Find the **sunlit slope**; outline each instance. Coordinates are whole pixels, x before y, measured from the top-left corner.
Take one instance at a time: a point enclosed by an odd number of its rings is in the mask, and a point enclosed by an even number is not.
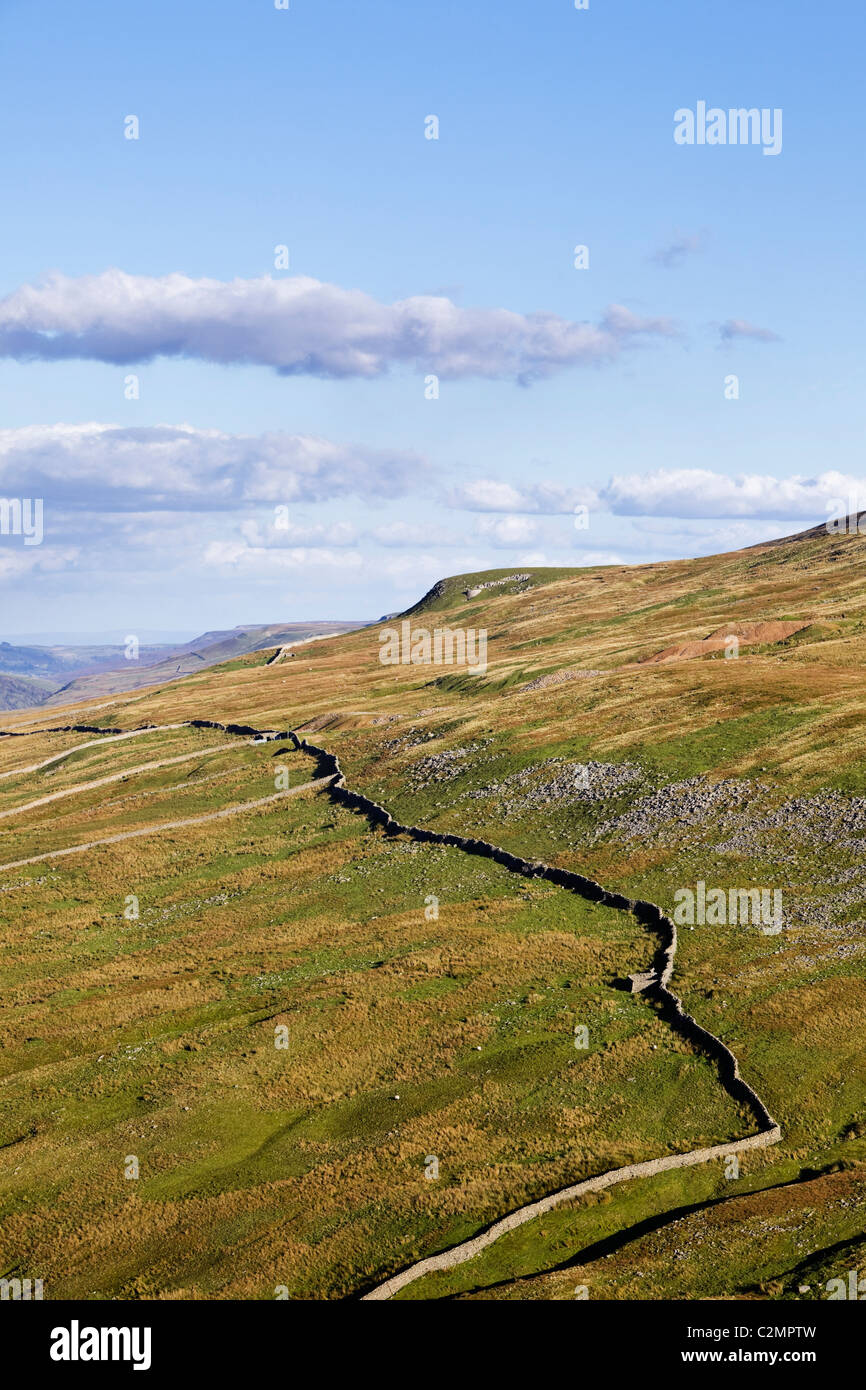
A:
[[[409,626],[486,629],[489,668],[475,677],[453,667],[380,664],[378,627],[299,648],[290,662],[255,653],[164,687],[0,721],[33,737],[0,739],[1,862],[134,829],[154,834],[0,877],[4,1074],[0,1097],[0,1264],[47,1278],[52,1295],[272,1297],[275,1283],[317,1298],[350,1293],[584,1173],[749,1132],[708,1062],[671,1034],[645,1002],[621,991],[622,976],[649,963],[653,943],[628,919],[452,852],[389,841],[317,792],[186,830],[158,830],[161,824],[268,797],[281,767],[297,787],[317,773],[302,755],[211,730],[163,729],[193,718],[305,731],[338,754],[349,781],[408,822],[478,836],[674,909],[676,890],[697,883],[782,890],[786,925],[778,936],[732,925],[681,930],[674,983],[689,1011],[730,1046],[785,1132],[781,1146],[747,1158],[737,1179],[713,1165],[634,1184],[619,1195],[544,1218],[451,1277],[414,1286],[412,1297],[507,1288],[509,1297],[574,1296],[567,1281],[515,1286],[615,1237],[622,1264],[585,1274],[599,1297],[714,1295],[696,1257],[665,1284],[665,1238],[646,1248],[646,1283],[628,1275],[631,1244],[644,1224],[711,1201],[737,1259],[731,1277],[740,1292],[787,1276],[836,1241],[856,1241],[864,1228],[837,1193],[769,1257],[749,1234],[777,1209],[738,1206],[745,1193],[798,1192],[812,1172],[840,1166],[857,1186],[866,1154],[866,891],[863,887],[866,555],[861,538],[818,534],[728,555],[628,569],[502,571],[449,578],[411,612]],[[43,730],[71,722],[118,729],[160,726],[134,739],[88,747],[35,772],[20,772],[93,737]],[[689,660],[649,660],[721,630],[743,642]],[[755,624],[803,624],[782,641],[754,641]],[[142,1158],[142,1178],[123,1178],[124,1154]],[[276,1024],[289,1027],[289,1056],[274,1048]],[[577,1053],[573,1028],[587,1025],[591,1047]],[[440,1158],[440,1179],[424,1177],[428,1156]],[[139,918],[123,917],[128,895],[139,898]]]
[[[424,709],[463,720],[492,721],[528,747],[581,729],[599,750],[653,754],[694,770],[747,765],[752,750],[771,744],[775,764],[794,780],[825,776],[831,748],[834,776],[855,769],[862,740],[861,683],[866,611],[865,555],[862,538],[820,536],[718,557],[643,567],[560,572],[520,594],[499,596],[491,589],[468,601],[461,592],[482,576],[464,576],[449,582],[449,607],[414,614],[411,625],[484,627],[488,634],[488,672],[473,678],[453,667],[381,665],[377,628],[300,648],[292,662],[266,666],[267,654],[258,653],[161,689],[53,712],[51,722],[85,718],[98,723],[165,722],[197,715],[280,725],[336,714],[344,727]],[[800,620],[808,625],[785,642],[742,646],[737,661],[718,653],[700,659],[642,664],[671,644],[699,640],[720,627],[772,620]],[[761,744],[760,714],[773,723],[797,710],[808,714],[807,730]],[[547,675],[575,670],[602,674],[520,694],[520,686]],[[18,711],[5,727],[28,728],[26,717]],[[731,738],[709,732],[730,722]]]
[[[611,979],[650,960],[651,944],[631,920],[458,855],[384,840],[349,813],[309,795],[239,817],[138,840],[4,875],[0,1113],[3,1268],[37,1267],[54,1296],[270,1296],[284,1284],[294,1297],[342,1295],[441,1241],[451,1242],[537,1193],[630,1156],[653,1156],[675,1131],[678,1146],[738,1135],[749,1123],[718,1088],[711,1066],[676,1040],[640,1001],[611,990]],[[40,810],[22,814],[19,852],[207,808],[214,802],[201,764],[180,788],[173,768],[138,779],[120,795],[46,823]],[[273,786],[273,744],[213,755],[222,802],[255,798]],[[310,775],[306,759],[279,749],[279,764],[298,785]],[[591,1046],[579,1056],[572,1035],[577,1015],[591,1031]],[[425,1179],[427,1155],[437,1155],[442,1181]],[[435,890],[441,911],[428,921],[424,902]],[[176,747],[148,734],[152,755]],[[131,1156],[139,1164],[135,1180],[124,1176]]]

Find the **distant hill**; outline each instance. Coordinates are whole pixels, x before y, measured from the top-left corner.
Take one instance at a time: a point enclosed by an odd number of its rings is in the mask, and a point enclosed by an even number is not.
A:
[[[108,694],[114,694],[171,681],[260,650],[292,645],[312,639],[343,633],[361,627],[361,623],[323,621],[239,627],[229,630],[207,632],[192,642],[168,649],[162,659],[152,664],[120,660],[109,669],[77,677],[53,692],[43,703],[50,705],[65,704]]]
[[[56,685],[48,681],[22,676],[17,676],[0,673],[0,710],[10,710],[30,707],[44,703],[45,699],[56,689]]]
[[[0,645],[0,674],[36,677],[61,685],[72,677],[118,667],[124,664],[124,648],[122,644],[101,645],[91,644],[54,644],[50,645],[18,644],[2,641]],[[170,644],[158,645],[143,645],[140,649],[140,660],[148,666],[168,657],[174,649]]]
[[[362,626],[358,622],[312,622],[240,626],[233,629],[208,631],[190,642],[175,645],[141,646],[137,662],[126,660],[123,646],[59,645],[43,647],[0,642],[0,709],[9,710],[45,704],[56,705],[100,695],[119,693],[154,684],[160,684],[269,647],[286,646],[312,638],[341,633]]]

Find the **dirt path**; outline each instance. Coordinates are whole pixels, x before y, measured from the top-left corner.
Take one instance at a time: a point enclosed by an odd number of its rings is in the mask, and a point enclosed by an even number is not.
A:
[[[228,745],[220,744],[192,752],[132,767],[121,772],[109,775],[50,793],[28,803],[0,811],[0,819],[23,813],[66,797],[121,781],[135,774],[171,766],[190,761],[216,753],[228,751]]]
[[[311,637],[284,644],[277,649],[271,657],[265,662],[265,666],[269,666],[285,660],[289,654],[294,654],[294,649],[342,635],[334,631],[334,633],[317,634]]]
[[[107,734],[101,738],[89,740],[50,757],[36,764],[12,769],[0,773],[0,779],[37,771],[61,761],[74,753],[92,747],[153,733],[175,730],[189,727],[184,723],[165,726],[149,726],[125,732]],[[33,733],[67,732],[71,730],[55,728],[54,729],[26,731]],[[9,737],[23,737],[25,734],[5,734]]]
[[[331,777],[324,777],[287,789],[257,800],[244,803],[200,816],[167,822],[64,848],[59,849],[0,865],[0,872],[10,869],[15,869],[52,859],[84,852],[88,850],[166,831],[195,826],[247,812],[298,794],[308,790],[321,789],[330,783]]]

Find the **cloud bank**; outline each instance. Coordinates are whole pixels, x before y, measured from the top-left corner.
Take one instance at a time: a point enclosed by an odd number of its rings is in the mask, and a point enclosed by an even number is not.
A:
[[[697,519],[718,518],[794,519],[815,522],[825,519],[835,503],[853,494],[866,497],[866,480],[832,471],[808,478],[797,475],[779,479],[768,475],[742,474],[732,477],[700,469],[663,469],[651,473],[614,476],[600,494],[602,505],[615,514],[633,516],[654,516]]]
[[[82,513],[242,512],[260,505],[333,503],[352,498],[384,504],[400,497],[425,495],[450,510],[480,514],[475,536],[531,538],[531,517],[568,516],[579,506],[620,516],[692,520],[737,519],[818,521],[853,497],[866,509],[866,478],[834,471],[780,478],[749,472],[730,476],[705,469],[685,468],[614,474],[604,485],[569,485],[550,479],[518,484],[488,476],[450,487],[437,479],[425,458],[409,451],[370,449],[317,436],[275,432],[246,436],[179,425],[122,427],[115,424],[89,423],[0,429],[0,496],[43,497],[53,508]],[[452,527],[429,516],[424,521],[388,519],[364,534],[378,545],[394,547],[456,543]],[[326,523],[280,531],[269,544],[342,547],[355,543],[360,532],[332,512]],[[513,517],[509,527],[491,518]]]
[[[410,452],[375,450],[337,443],[321,437],[274,432],[249,437],[183,426],[126,427],[97,423],[39,426],[0,430],[0,495],[45,496],[56,506],[80,507],[100,511],[145,510],[225,510],[255,503],[324,502],[351,496],[382,499],[404,496],[424,470],[422,458]]]
[[[555,482],[545,481],[518,488],[507,482],[491,478],[481,478],[453,489],[448,494],[448,505],[457,509],[481,512],[558,515],[573,511],[577,505],[599,506],[599,496],[593,486],[567,487]]]
[[[476,479],[447,493],[448,505],[461,510],[529,517],[533,515],[568,515],[580,504],[592,510],[622,516],[704,520],[727,519],[822,521],[837,504],[841,512],[850,497],[860,498],[860,509],[866,509],[866,479],[830,470],[810,478],[797,475],[781,478],[758,474],[740,474],[733,477],[703,469],[682,468],[615,475],[603,486],[570,488],[548,480],[521,487],[493,478]]]
[[[636,341],[674,336],[676,328],[667,318],[644,318],[619,305],[611,305],[597,324],[570,321],[546,312],[522,314],[501,308],[461,308],[444,296],[419,295],[388,305],[359,290],[348,290],[307,277],[239,279],[229,282],[172,274],[161,277],[133,276],[112,268],[99,274],[71,278],[55,272],[38,285],[24,285],[0,300],[0,355],[21,360],[58,361],[77,358],[124,366],[164,357],[187,358],[222,364],[267,366],[282,374],[332,378],[379,377],[398,364],[449,378],[479,377],[516,379],[524,384],[569,367],[608,364]]]

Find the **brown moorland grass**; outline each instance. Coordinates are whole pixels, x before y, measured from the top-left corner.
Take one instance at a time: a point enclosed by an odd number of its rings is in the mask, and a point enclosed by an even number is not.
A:
[[[582,1173],[747,1132],[706,1062],[676,1040],[646,1005],[615,988],[617,977],[647,965],[653,944],[620,914],[603,914],[455,855],[386,841],[320,795],[234,821],[93,852],[88,862],[11,873],[0,884],[3,1074],[0,1084],[0,1251],[4,1267],[46,1277],[50,1297],[270,1297],[284,1283],[293,1297],[346,1295]],[[816,1187],[814,1210],[760,1245],[761,1220],[740,1196],[764,1202],[809,1169],[866,1161],[864,930],[849,889],[861,852],[768,831],[766,845],[724,851],[713,827],[671,823],[661,841],[594,833],[618,806],[525,808],[505,817],[488,781],[553,757],[635,763],[644,778],[636,796],[688,777],[754,782],[754,817],[828,788],[859,794],[866,732],[866,595],[860,537],[817,537],[702,560],[560,575],[521,594],[450,599],[412,624],[482,624],[489,630],[489,671],[473,679],[449,669],[380,666],[377,627],[318,644],[289,663],[233,665],[84,711],[54,710],[51,719],[126,728],[204,718],[282,729],[304,724],[338,753],[351,781],[403,818],[480,835],[669,906],[678,884],[781,884],[794,916],[780,938],[736,930],[682,934],[675,983],[691,1013],[726,1040],[784,1128],[783,1144],[744,1162],[739,1180],[712,1168],[664,1176],[599,1203],[544,1218],[450,1282],[419,1285],[410,1296],[572,1296],[577,1274],[522,1281],[615,1234],[623,1252],[584,1277],[598,1297],[718,1296],[700,1257],[700,1215],[677,1267],[629,1227],[713,1200],[735,1290],[753,1290],[863,1227],[854,1187]],[[252,751],[229,739],[226,754],[188,778],[169,767],[47,809],[15,820],[17,843],[47,845],[250,798],[284,757],[293,777],[310,777],[309,762],[267,744]],[[57,787],[220,740],[208,730],[149,736],[76,755],[51,775]],[[735,623],[805,623],[784,641],[689,662],[641,665],[642,657]],[[42,733],[0,741],[0,771],[48,757],[84,736]],[[456,776],[412,790],[419,760],[469,746]],[[593,678],[521,693],[518,685],[558,669],[600,670]],[[38,774],[0,781],[8,805],[46,785]],[[583,1019],[594,1044],[580,1057],[571,1035]],[[123,1178],[123,1161],[134,1152],[143,1164],[138,1181]],[[289,1027],[288,1055],[273,1047],[278,1023]],[[443,1178],[424,1178],[427,1155],[438,1155]],[[441,899],[438,922],[423,916],[430,893]],[[123,918],[128,895],[139,897],[139,918]]]

